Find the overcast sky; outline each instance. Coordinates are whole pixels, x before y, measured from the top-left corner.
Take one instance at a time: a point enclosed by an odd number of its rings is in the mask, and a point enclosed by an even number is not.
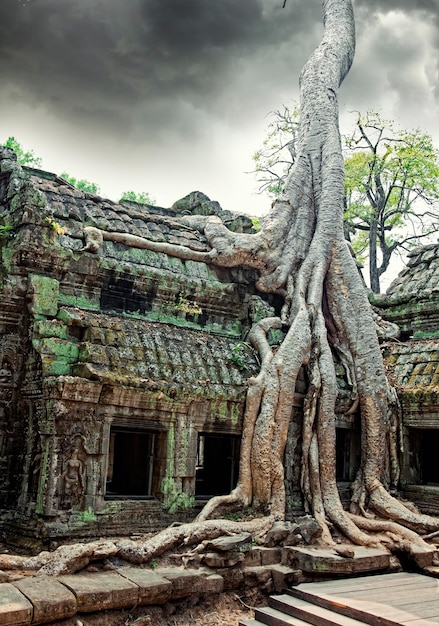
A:
[[[252,169],[251,156],[260,145],[268,122],[266,114],[298,98],[298,76],[303,63],[318,43],[322,32],[320,0],[288,0],[283,10],[283,0],[0,0],[0,142],[12,135],[43,158],[43,168],[59,173],[63,171],[99,183],[103,194],[117,200],[123,190],[148,191],[164,207],[193,190],[201,190],[225,208],[257,214],[268,210],[269,200],[255,194],[256,180],[245,172]],[[342,87],[340,98],[342,130],[348,130],[351,119],[347,111],[374,108],[408,128],[420,127],[432,134],[439,146],[439,0],[356,0],[357,53],[353,69]]]

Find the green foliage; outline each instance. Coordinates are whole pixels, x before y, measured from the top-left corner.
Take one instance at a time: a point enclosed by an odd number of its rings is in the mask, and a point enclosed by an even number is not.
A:
[[[119,201],[121,204],[125,200],[135,202],[141,204],[156,205],[156,200],[147,192],[141,192],[137,193],[133,191],[124,191]]]
[[[98,519],[97,518],[92,508],[90,506],[88,509],[79,513],[78,517],[78,521],[82,523],[90,523],[94,522]]]
[[[10,136],[4,143],[5,146],[11,148],[16,153],[18,162],[24,166],[30,166],[38,168],[41,167],[41,158],[36,156],[32,150],[26,150],[17,140],[14,136]]]
[[[355,250],[361,253],[369,252],[369,277],[372,290],[378,293],[380,289],[380,277],[388,268],[392,254],[397,250],[407,250],[422,243],[422,239],[436,233],[439,223],[439,153],[434,146],[431,137],[419,129],[409,131],[396,128],[392,121],[382,119],[378,112],[370,111],[365,115],[358,114],[353,134],[345,139],[345,229],[349,234]]]
[[[88,193],[99,195],[100,193],[100,189],[98,185],[85,179],[77,179],[65,172],[61,172],[60,177],[62,178],[78,189]]]
[[[387,269],[394,253],[408,250],[412,247],[420,244],[439,229],[439,153],[428,134],[418,129],[409,131],[397,128],[393,122],[381,118],[378,112],[370,111],[363,115],[358,113],[352,133],[348,136],[343,137],[345,161],[345,233],[361,263],[369,258],[369,279],[372,290],[380,292],[380,277]],[[254,173],[259,183],[259,191],[276,198],[282,189],[284,182],[294,163],[296,143],[298,139],[299,109],[294,103],[291,108],[284,106],[283,111],[273,111],[262,148],[253,157],[256,167]]]
[[[156,559],[152,559],[149,564],[151,568],[151,569],[155,570],[153,569],[157,568],[158,564]]]
[[[255,231],[258,232],[259,232],[261,227],[260,223],[260,219],[257,217],[251,217],[252,224]]]
[[[203,311],[201,307],[197,303],[196,301],[190,301],[181,295],[179,297],[178,303],[173,307],[174,311],[181,311],[187,314],[194,315],[201,315]]]
[[[12,225],[5,224],[7,225],[0,225],[0,238],[5,239],[7,239],[11,237],[14,229]]]
[[[66,229],[67,228],[63,227],[51,217],[47,216],[46,216],[45,220],[49,227],[54,230],[56,234],[61,235],[65,233]]]
[[[246,369],[250,365],[249,361],[248,350],[250,347],[249,345],[243,342],[239,342],[232,347],[230,352],[229,359],[241,370]]]

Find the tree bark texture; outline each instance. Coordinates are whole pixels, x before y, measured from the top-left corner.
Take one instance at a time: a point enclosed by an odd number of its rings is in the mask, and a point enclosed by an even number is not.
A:
[[[378,342],[374,313],[370,307],[366,291],[343,233],[344,167],[338,123],[338,90],[353,61],[355,42],[354,18],[351,0],[323,0],[324,35],[321,42],[305,65],[300,75],[301,113],[296,160],[279,198],[255,235],[237,234],[228,230],[217,217],[182,217],[181,222],[203,230],[212,249],[202,260],[222,266],[249,266],[259,271],[257,286],[261,291],[281,295],[284,303],[281,316],[260,321],[251,330],[249,340],[260,354],[261,366],[259,374],[250,380],[244,419],[238,484],[231,494],[211,499],[198,517],[198,523],[219,515],[224,508],[253,506],[275,519],[284,519],[285,512],[284,456],[297,376],[301,367],[305,368],[308,384],[303,413],[301,485],[305,507],[321,525],[326,541],[331,542],[330,528],[335,526],[354,543],[368,546],[382,541],[383,532],[395,538],[400,528],[400,541],[407,540],[406,527],[417,533],[430,532],[439,528],[439,520],[414,513],[389,494],[386,483],[398,481],[394,435],[395,427],[388,403],[391,395]],[[358,408],[361,416],[361,463],[353,488],[350,512],[343,510],[336,484],[336,446],[335,409],[337,398],[335,362],[343,365],[352,393],[352,412]],[[286,334],[282,343],[276,350],[268,344],[267,336],[270,328],[283,328]],[[178,245],[163,251],[180,256]],[[191,251],[181,250],[182,258],[190,258]]]
[[[259,270],[258,286],[261,291],[282,294],[284,303],[281,319],[262,320],[252,331],[249,339],[262,356],[261,372],[250,383],[244,425],[240,474],[237,487],[230,495],[213,499],[198,517],[205,520],[224,504],[254,505],[282,520],[285,510],[285,497],[283,461],[296,379],[300,368],[305,367],[309,386],[305,402],[302,430],[302,467],[301,486],[306,507],[322,525],[325,537],[330,541],[330,527],[334,525],[355,543],[366,545],[377,542],[371,528],[357,523],[358,518],[343,510],[337,488],[335,470],[335,409],[337,389],[334,361],[342,362],[351,385],[353,405],[359,407],[361,418],[361,464],[353,488],[351,512],[363,515],[368,507],[380,518],[394,520],[418,532],[425,532],[438,527],[438,520],[412,513],[388,493],[383,483],[386,467],[394,463],[388,402],[389,390],[372,312],[365,289],[343,234],[344,168],[338,123],[338,89],[352,63],[355,46],[354,16],[350,0],[323,0],[324,35],[322,41],[303,68],[300,78],[301,98],[301,118],[296,162],[274,207],[257,235],[238,235],[231,233],[215,218],[210,218],[204,230],[216,254],[215,263],[225,265],[245,264]],[[288,328],[284,341],[274,353],[265,336],[272,325]]]

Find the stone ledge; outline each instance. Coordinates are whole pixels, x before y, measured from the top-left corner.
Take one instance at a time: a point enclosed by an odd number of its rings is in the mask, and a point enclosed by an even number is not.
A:
[[[128,579],[115,572],[105,572],[96,574],[78,574],[61,576],[58,580],[75,594],[77,602],[77,608],[78,612],[93,612],[97,610],[128,608],[137,604],[139,595],[139,587]]]
[[[357,546],[348,546],[353,549],[354,556],[350,558],[340,556],[329,548],[295,547],[283,547],[282,563],[301,570],[308,573],[321,574],[349,574],[363,572],[382,570],[387,569],[390,564],[390,552],[383,549],[369,548]]]
[[[77,611],[77,602],[75,596],[66,586],[62,584],[56,579],[46,576],[41,576],[22,579],[12,584],[33,604],[33,615],[32,624],[43,624],[58,619],[62,619],[74,616]]]
[[[29,600],[21,593],[17,587],[9,583],[0,584],[0,626],[26,626],[32,623],[33,612],[33,606]]]

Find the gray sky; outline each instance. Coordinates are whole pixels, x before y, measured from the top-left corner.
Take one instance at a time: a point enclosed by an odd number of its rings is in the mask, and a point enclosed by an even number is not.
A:
[[[0,0],[0,141],[12,135],[43,158],[43,168],[59,173],[64,170],[79,178],[86,178],[99,184],[103,194],[116,200],[123,190],[149,191],[161,206],[169,206],[177,199],[196,189],[219,201],[224,208],[258,214],[269,209],[269,200],[255,194],[256,184],[252,176],[244,173],[252,169],[251,155],[260,146],[268,120],[267,113],[298,97],[298,74],[322,34],[320,0],[287,0],[286,9],[282,9],[283,0]],[[420,127],[432,134],[439,146],[439,4],[437,0],[356,0],[357,53],[353,69],[342,87],[340,98],[342,130],[348,130],[351,121],[348,111],[374,108],[408,128]]]

